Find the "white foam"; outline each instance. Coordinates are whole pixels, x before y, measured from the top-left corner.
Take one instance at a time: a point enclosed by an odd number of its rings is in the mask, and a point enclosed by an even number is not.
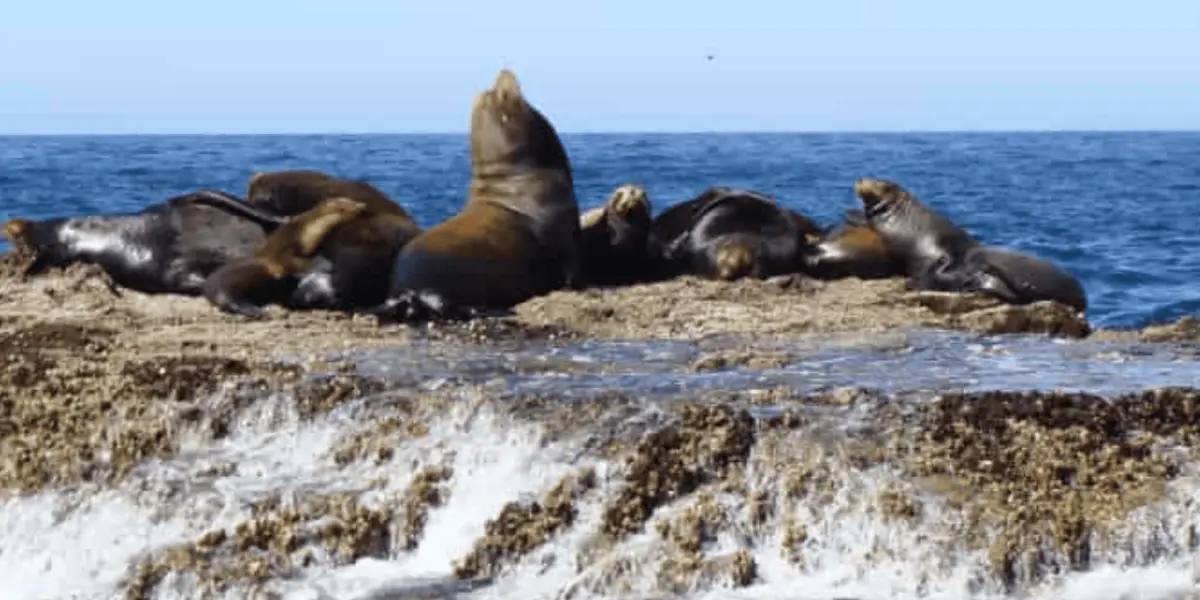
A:
[[[227,438],[216,442],[189,436],[178,459],[144,465],[120,489],[31,494],[0,505],[0,572],[5,575],[3,599],[108,598],[119,592],[128,566],[143,552],[192,539],[215,527],[229,527],[247,516],[246,504],[272,492],[322,492],[362,489],[370,478],[387,476],[385,488],[364,494],[365,501],[404,491],[418,468],[447,460],[454,470],[447,504],[431,510],[423,539],[415,551],[394,550],[388,559],[367,558],[346,566],[319,565],[303,570],[298,578],[270,583],[285,599],[363,598],[373,592],[442,581],[450,576],[453,561],[467,555],[485,525],[508,502],[539,495],[563,476],[579,468],[570,439],[544,448],[536,425],[517,423],[466,403],[431,423],[428,437],[398,442],[390,461],[338,467],[327,455],[336,438],[365,417],[350,409],[309,424],[298,424],[285,398],[273,398],[244,418]],[[758,580],[749,587],[733,589],[723,585],[684,596],[693,600],[965,599],[991,600],[1009,597],[995,586],[978,586],[986,556],[961,544],[954,514],[933,501],[924,503],[924,520],[916,526],[883,518],[873,501],[881,488],[907,482],[883,468],[860,471],[831,468],[841,486],[828,502],[800,501],[790,514],[807,522],[808,540],[801,549],[807,569],[797,569],[779,551],[784,530],[778,517],[761,529],[744,522],[722,534],[707,552],[714,556],[748,548],[757,562]],[[582,570],[576,558],[597,531],[604,503],[618,491],[620,477],[608,482],[603,474],[617,466],[598,462],[599,487],[580,503],[576,523],[500,576],[493,585],[462,594],[467,598],[507,600],[662,597],[655,589],[654,573],[665,544],[650,532],[632,536]],[[1096,555],[1091,571],[1068,574],[1022,596],[1030,600],[1181,600],[1194,591],[1192,559],[1182,532],[1200,524],[1200,516],[1186,508],[1200,503],[1195,480],[1186,477],[1174,483],[1163,503],[1136,511],[1116,534],[1124,541],[1117,549]],[[746,476],[756,487],[779,485],[779,466],[760,443]],[[606,567],[621,558],[634,558],[634,576],[622,593],[607,581]],[[185,582],[166,581],[159,589],[159,598],[193,598]],[[217,463],[236,464],[237,470],[203,483],[197,472]],[[660,507],[651,521],[673,514],[692,499]],[[243,591],[231,590],[228,598],[246,597]]]

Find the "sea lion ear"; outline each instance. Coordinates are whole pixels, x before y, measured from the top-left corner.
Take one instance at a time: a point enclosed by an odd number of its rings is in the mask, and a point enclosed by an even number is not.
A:
[[[497,75],[493,85],[493,89],[500,98],[518,98],[522,97],[522,91],[515,75],[510,69],[502,69]]]

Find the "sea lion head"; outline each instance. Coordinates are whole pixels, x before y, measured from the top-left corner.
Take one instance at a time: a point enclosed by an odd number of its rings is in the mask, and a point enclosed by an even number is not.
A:
[[[50,268],[67,266],[73,253],[60,237],[61,220],[37,221],[19,218],[13,218],[3,224],[3,234],[10,242],[16,254],[31,259],[22,274],[26,277],[39,274]]]
[[[28,254],[33,252],[35,245],[31,237],[31,233],[33,224],[28,220],[19,218],[13,218],[4,223],[3,230],[3,234],[9,241],[18,253]]]
[[[652,210],[648,195],[644,187],[636,184],[625,184],[616,188],[611,194],[606,203],[607,211],[611,214],[624,219],[634,221],[649,220]]]
[[[556,132],[544,115],[526,101],[514,72],[503,68],[497,75],[492,87],[477,94],[474,99],[471,112],[470,143],[472,171],[477,174],[501,173],[535,169],[561,169],[569,165],[565,150]]]
[[[713,253],[714,270],[717,277],[722,280],[731,281],[754,274],[757,261],[757,250],[750,245],[742,241],[729,241],[721,243],[714,248]]]
[[[879,214],[894,208],[908,200],[910,196],[906,190],[897,183],[887,180],[868,178],[861,178],[854,182],[854,193],[862,203],[867,217]]]
[[[317,171],[302,169],[279,171],[257,171],[248,178],[246,190],[246,201],[250,204],[262,207],[280,216],[292,216],[297,215],[313,207],[322,199],[319,188],[334,179],[331,175]]]

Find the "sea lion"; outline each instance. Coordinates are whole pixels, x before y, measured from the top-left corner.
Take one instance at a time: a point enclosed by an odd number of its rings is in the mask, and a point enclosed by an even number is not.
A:
[[[895,182],[865,178],[855,182],[855,193],[863,201],[865,217],[872,229],[884,240],[893,256],[904,263],[910,289],[982,293],[1012,304],[1023,304],[1044,300],[1056,301],[1082,312],[1087,304],[1085,291],[1077,279],[1051,262],[1009,249],[984,244],[937,212],[927,207]]]
[[[872,230],[860,213],[850,212],[844,222],[833,228],[827,233],[816,238],[806,251],[804,259],[807,274],[820,279],[837,279],[851,277],[862,279],[878,279],[904,275],[904,266],[889,253],[888,248],[879,234]]]
[[[262,305],[274,303],[294,308],[308,308],[306,301],[296,299],[295,293],[299,282],[313,266],[319,250],[334,228],[354,218],[367,208],[363,203],[347,198],[338,197],[323,201],[307,211],[289,219],[280,227],[267,236],[264,242],[250,255],[223,265],[209,276],[203,286],[204,296],[223,312],[253,318],[260,318],[265,315]]]
[[[280,216],[294,216],[309,210],[322,201],[336,197],[352,198],[365,204],[369,213],[396,213],[411,218],[405,209],[372,184],[363,180],[344,178],[313,170],[284,170],[280,171],[262,171],[253,173],[247,183],[246,202],[253,206],[260,207]]]
[[[580,217],[569,158],[551,122],[525,98],[513,72],[502,68],[490,88],[478,93],[473,100],[469,137],[471,177],[466,205],[457,214],[418,235],[401,250],[394,267],[388,301],[369,311],[382,322],[433,318],[460,319],[483,313],[506,312],[522,301],[566,286],[577,287],[581,281],[581,240]]]
[[[200,295],[207,276],[228,261],[250,253],[281,221],[255,211],[244,211],[237,201],[220,192],[203,190],[173,197],[137,212],[108,215],[88,215],[35,220],[15,218],[4,223],[3,232],[18,252],[34,257],[22,274],[26,277],[38,275],[48,269],[78,263],[98,265],[114,285],[150,294]],[[199,197],[208,198],[207,206],[192,201]]]
[[[903,271],[910,279],[911,287],[930,290],[959,290],[963,282],[962,273],[958,271],[967,251],[981,245],[973,236],[933,209],[928,207],[896,182],[881,179],[861,178],[854,183],[854,192],[863,204],[865,219],[886,245],[890,254],[903,265]]]
[[[649,250],[659,278],[668,278],[683,274],[727,280],[749,277],[763,279],[774,276],[803,271],[803,253],[808,243],[806,235],[818,230],[806,217],[782,207],[773,199],[758,192],[724,186],[715,186],[707,189],[693,199],[676,204],[665,211],[654,220]]]
[[[248,183],[248,199],[242,205],[286,216],[301,214],[330,198],[339,197],[353,199],[367,207],[352,218],[341,221],[329,233],[320,249],[320,258],[298,284],[298,297],[305,297],[307,306],[350,311],[378,306],[388,297],[392,264],[401,249],[422,230],[406,210],[377,188],[365,181],[342,179],[314,171],[257,172]],[[195,202],[208,203],[210,199],[201,197]],[[230,203],[222,203],[230,211],[235,207]]]
[[[960,287],[961,291],[982,293],[1012,304],[1025,304],[1046,300],[1056,301],[1082,313],[1086,311],[1087,299],[1085,291],[1078,279],[1052,262],[1006,248],[988,245],[982,245],[968,250],[959,269],[962,273],[963,281]]]
[[[647,265],[647,244],[652,224],[652,207],[645,189],[637,184],[625,184],[615,188],[604,204],[583,213],[580,221],[583,241],[582,258],[582,278],[588,285],[601,286],[627,285],[644,281],[651,275]]]

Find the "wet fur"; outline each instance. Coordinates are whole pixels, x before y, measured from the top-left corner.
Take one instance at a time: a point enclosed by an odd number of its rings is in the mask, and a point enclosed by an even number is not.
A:
[[[214,272],[204,284],[204,296],[223,312],[260,319],[264,314],[262,307],[267,304],[278,304],[293,308],[318,308],[322,306],[311,306],[302,290],[297,294],[298,285],[309,275],[314,265],[321,265],[320,251],[333,230],[340,225],[356,217],[366,209],[365,205],[349,198],[333,198],[320,203],[311,209],[290,219],[283,226],[271,233],[252,255],[233,261]]]
[[[1078,279],[1051,262],[1009,249],[985,245],[938,213],[927,207],[897,184],[886,180],[860,179],[855,185],[855,192],[863,202],[865,218],[873,230],[883,238],[893,256],[903,261],[911,289],[982,293],[1012,304],[1025,304],[1045,300],[1057,301],[1080,311],[1086,310],[1086,294]]]
[[[961,267],[967,251],[980,245],[974,237],[944,216],[927,206],[897,183],[885,180],[864,178],[855,182],[854,190],[864,207],[863,213],[870,226],[883,240],[892,256],[901,262],[904,274],[910,278],[910,287],[918,289],[956,291],[963,285]]]
[[[583,279],[589,286],[614,286],[627,285],[646,281],[652,278],[652,272],[647,266],[647,245],[652,224],[652,207],[645,189],[638,185],[626,184],[615,189],[603,205],[581,215]]]
[[[41,220],[13,219],[4,224],[3,232],[18,251],[33,256],[24,273],[26,277],[39,275],[48,269],[63,267],[76,263],[98,265],[115,286],[150,294],[201,295],[206,277],[230,261],[250,254],[276,225],[269,221],[258,220],[224,209],[192,202],[198,195],[220,197],[220,192],[203,191],[177,196],[134,213],[66,217]]]
[[[865,215],[848,215],[846,221],[831,230],[810,247],[805,256],[806,271],[811,276],[822,279],[837,279],[851,277],[862,279],[875,279],[902,276],[904,272],[904,264],[893,258],[883,240],[865,221]]]
[[[258,171],[250,177],[247,184],[246,203],[281,216],[295,216],[311,209],[324,200],[336,197],[351,198],[366,205],[368,213],[395,214],[411,218],[405,209],[376,187],[367,181],[343,178],[312,170]]]
[[[1057,301],[1080,312],[1086,312],[1087,300],[1085,291],[1078,279],[1052,262],[1009,249],[992,246],[979,246],[968,251],[963,262],[964,282],[962,286],[963,291],[987,294],[1011,304],[1026,304],[1046,300]]]
[[[383,321],[468,318],[478,314],[504,312],[520,302],[568,285],[575,287],[581,284],[580,266],[581,237],[579,207],[575,199],[570,161],[554,128],[543,114],[525,100],[515,77],[509,70],[500,70],[491,88],[474,97],[470,133],[471,179],[467,201],[461,212],[420,234],[402,249],[395,262],[388,301],[370,311]]]
[[[803,252],[807,244],[806,235],[820,230],[805,217],[780,206],[771,198],[756,192],[721,186],[707,189],[695,198],[672,206],[654,220],[649,247],[658,279],[688,274],[709,278],[731,280],[743,277],[764,278],[803,271]]]
[[[341,223],[329,233],[321,250],[322,260],[299,283],[297,293],[306,298],[305,303],[338,310],[353,311],[377,306],[387,299],[393,262],[403,247],[420,233],[420,227],[405,209],[374,186],[364,181],[343,179],[315,171],[295,170],[256,173],[249,179],[246,203],[252,207],[288,217],[310,210],[324,200],[337,197],[353,199],[367,207],[360,214]]]

